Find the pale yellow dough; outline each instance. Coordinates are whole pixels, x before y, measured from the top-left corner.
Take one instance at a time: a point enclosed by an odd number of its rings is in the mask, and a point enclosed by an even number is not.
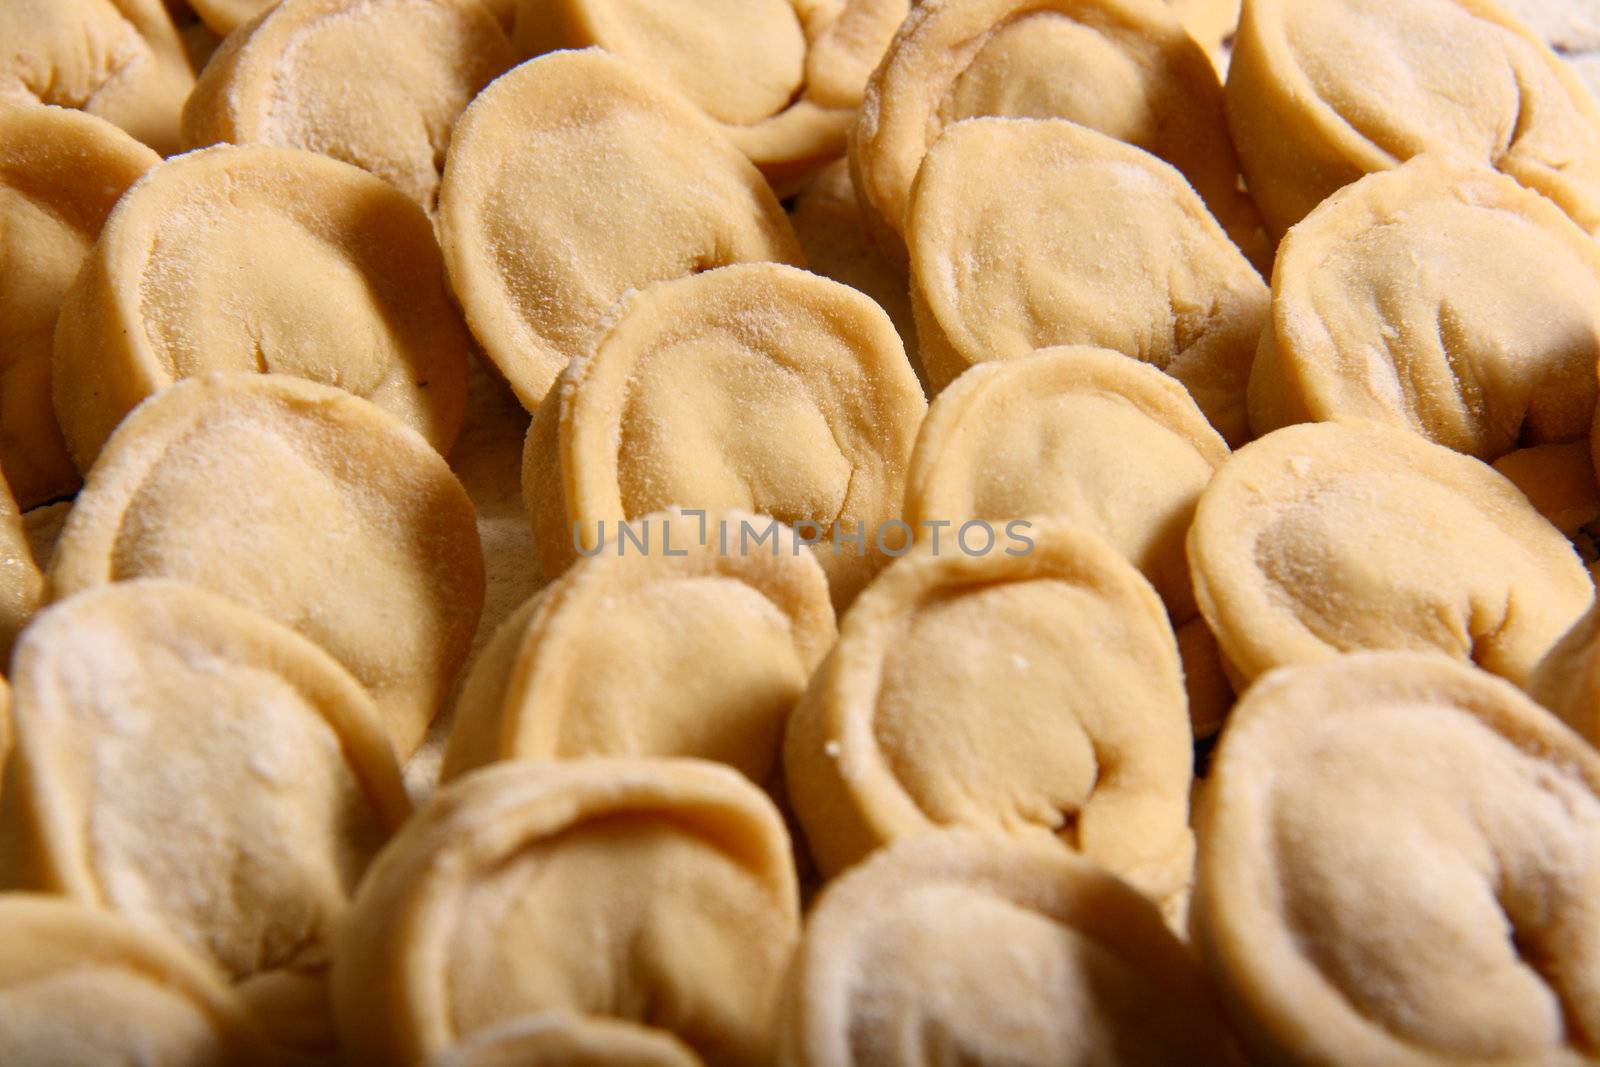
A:
[[[1369,173],[1389,169],[1417,155],[1432,152],[1458,156],[1495,169],[1553,200],[1586,231],[1600,230],[1600,105],[1534,34],[1489,0],[1253,0],[1245,6],[1226,81],[1230,123],[1249,188],[1272,232],[1280,235],[1335,191]]]
[[[648,515],[632,524],[631,538],[613,529],[589,557],[524,605],[498,632],[472,667],[461,696],[441,775],[445,781],[497,759],[604,755],[687,756],[727,763],[763,785],[775,772],[785,722],[813,672],[837,636],[827,580],[814,555],[785,528],[772,551],[724,552],[721,531],[758,518],[742,512]],[[615,670],[620,655],[628,669]]]
[[[497,80],[464,111],[452,136],[440,191],[439,228],[451,281],[474,334],[527,408],[534,410],[569,360],[588,349],[609,309],[632,289],[746,259],[800,262],[799,245],[772,191],[751,164],[692,106],[616,57],[591,49],[552,54],[525,63]]]
[[[1600,612],[1592,607],[1550,650],[1534,669],[1526,685],[1526,691],[1596,747],[1600,747]]]
[[[1247,683],[1275,666],[1331,660],[1340,653],[1367,650],[1434,651],[1479,665],[1520,684],[1545,652],[1590,605],[1595,589],[1573,548],[1513,484],[1486,465],[1410,433],[1373,423],[1333,422],[1295,426],[1274,432],[1241,449],[1220,469],[1201,497],[1187,544],[1198,603],[1237,679]]]
[[[783,192],[828,161],[840,157],[870,75],[911,6],[910,0],[519,0],[515,38],[524,55],[597,46],[626,59],[673,89],[714,121]]]
[[[892,230],[905,235],[911,224],[913,185],[926,154],[951,124],[978,117],[1066,119],[1154,153],[1180,171],[1234,240],[1261,254],[1260,221],[1239,186],[1239,169],[1229,140],[1222,88],[1209,59],[1163,0],[922,0],[898,34],[873,79],[851,141],[851,156],[863,202]],[[1009,191],[1032,170],[995,165],[988,180]]]
[[[274,1036],[290,1044],[331,1045],[325,983],[332,939],[367,862],[410,811],[377,707],[351,676],[311,642],[214,594],[174,582],[134,581],[93,588],[50,607],[29,627],[17,649],[14,668],[16,749],[0,807],[0,886],[59,893],[122,913],[144,927],[170,931],[268,1007],[293,1002],[293,1013],[272,1020]]]
[[[971,557],[949,542],[937,553],[924,541],[887,568],[841,620],[839,641],[790,719],[784,755],[788,793],[819,868],[831,876],[888,842],[951,824],[1049,842],[1084,853],[1168,908],[1187,889],[1194,846],[1187,819],[1193,755],[1178,651],[1165,611],[1151,586],[1103,541],[1061,520],[1038,518],[1027,532],[1033,548],[1003,539],[992,552]]]
[[[23,530],[34,559],[42,570],[46,568],[54,552],[54,547],[72,507],[71,501],[62,501],[25,511],[22,516]]]
[[[67,443],[81,469],[86,471],[117,424],[140,401],[179,380],[209,371],[254,371],[291,375],[336,386],[383,407],[445,452],[459,432],[466,395],[468,333],[449,297],[439,251],[426,215],[400,191],[361,170],[310,152],[263,146],[218,146],[174,159],[155,169],[117,205],[66,298],[54,339],[54,402]]]
[[[179,382],[143,404],[113,434],[71,513],[47,575],[56,598],[101,584],[138,577],[168,577],[210,589],[296,630],[324,647],[373,693],[399,755],[414,751],[465,657],[483,601],[483,560],[470,504],[460,484],[426,441],[371,404],[334,388],[280,375],[215,373]]]
[[[1524,23],[1560,57],[1592,94],[1600,95],[1600,0],[1499,0],[1500,6],[1508,13]]]
[[[103,119],[63,107],[0,107],[0,469],[23,509],[75,492],[81,481],[56,421],[51,400],[52,339],[63,300],[115,203],[127,188],[160,160],[154,152]]]
[[[671,1034],[645,1026],[608,1019],[580,1017],[564,1011],[527,1016],[499,1027],[492,1028],[437,1057],[430,1067],[703,1067],[703,1062]]]
[[[1180,380],[1224,439],[1236,445],[1247,439],[1246,391],[1252,360],[1270,306],[1267,286],[1213,218],[1181,174],[1151,154],[1064,120],[974,119],[951,126],[929,152],[918,177],[907,233],[920,354],[934,386],[941,389],[971,365],[1057,345],[1095,345],[1140,358]]]
[[[266,1067],[275,1063],[258,1032],[247,1021],[242,1001],[211,969],[168,936],[136,926],[112,914],[53,897],[8,893],[0,896],[0,1021],[0,1062],[21,1067]]]
[[[916,351],[916,333],[909,292],[909,275],[902,258],[894,250],[885,248],[864,214],[855,193],[847,162],[839,159],[819,172],[797,199],[790,217],[810,270],[851,287],[871,297],[890,317],[920,378],[924,375]]]
[[[1414,431],[1452,449],[1492,461],[1522,445],[1587,440],[1595,410],[1597,361],[1600,357],[1600,248],[1551,202],[1493,170],[1426,155],[1389,171],[1371,174],[1330,197],[1290,231],[1280,247],[1273,274],[1272,313],[1250,377],[1250,427],[1258,435],[1291,423],[1348,417],[1374,420]]]
[[[1380,1063],[1397,1067],[1573,1067],[1595,1063],[1600,1012],[1600,795],[1600,755],[1508,684],[1471,667],[1431,655],[1375,652],[1272,673],[1250,690],[1234,712],[1213,767],[1198,830],[1203,841],[1193,915],[1195,938],[1240,1037],[1258,1062],[1301,1067]]]
[[[315,151],[357,166],[393,183],[430,213],[436,208],[439,180],[452,127],[461,112],[489,82],[516,63],[516,55],[501,25],[479,0],[283,0],[231,36],[209,64],[186,105],[183,118],[184,141],[191,147],[221,142],[276,145]]]
[[[11,648],[16,637],[39,606],[44,596],[44,580],[31,548],[22,517],[4,479],[0,475],[0,675],[7,675]],[[0,745],[0,757],[4,746]]]
[[[731,769],[695,760],[595,758],[556,762],[511,761],[484,768],[440,790],[384,851],[364,882],[340,941],[334,972],[335,1007],[347,1057],[375,1066],[425,1064],[451,1045],[519,1017],[550,1011],[635,1022],[672,1033],[713,1067],[766,1067],[780,986],[800,930],[795,874],[783,821],[763,792]]]
[[[1225,74],[1228,56],[1231,52],[1233,39],[1239,24],[1242,7],[1242,0],[1168,0],[1169,5],[1192,37],[1202,46],[1219,70]]]
[[[552,578],[617,523],[674,506],[748,511],[805,530],[829,579],[835,606],[846,606],[904,536],[898,528],[906,467],[927,404],[889,318],[864,295],[827,279],[779,264],[742,264],[654,285],[625,299],[588,355],[574,362],[536,414],[527,441],[523,482],[541,567]],[[841,538],[861,534],[864,543],[852,546]]]
[[[1212,638],[1195,604],[1184,543],[1199,496],[1230,451],[1178,382],[1137,360],[1099,348],[1058,348],[973,367],[935,399],[920,432],[908,476],[905,517],[920,538],[953,543],[962,524],[974,519],[1002,526],[1006,520],[1035,515],[1055,515],[1099,536],[1139,569],[1162,597],[1179,638],[1195,734],[1209,734],[1218,727],[1233,699]]]
[[[1072,854],[963,831],[947,831],[893,844],[831,884],[811,913],[786,994],[778,1060],[781,1067],[925,1067],[956,1062],[968,1067],[1073,1067],[1112,1063],[1129,1067],[1221,1067],[1235,1063],[1228,1038],[1196,962],[1149,901],[1092,863]]]
[[[1533,507],[1569,539],[1594,578],[1600,581],[1600,484],[1597,480],[1588,440],[1564,444],[1532,446],[1509,453],[1493,463],[1495,469],[1515,484],[1529,499]]]
[[[163,155],[179,150],[179,114],[195,80],[182,43],[162,0],[6,0],[0,7],[0,106],[45,104],[83,110],[118,126]]]
[[[270,10],[278,0],[187,0],[204,23],[218,35],[225,37],[254,18]]]

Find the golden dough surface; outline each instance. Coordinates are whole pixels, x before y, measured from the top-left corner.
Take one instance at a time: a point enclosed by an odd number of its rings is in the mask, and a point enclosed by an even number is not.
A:
[[[940,832],[891,845],[831,883],[811,913],[786,995],[778,1061],[784,1067],[926,1067],[942,1063],[1052,1067],[1113,1062],[1144,1067],[1233,1063],[1228,1040],[1198,966],[1149,901],[1089,861],[1067,853],[957,830]]]
[[[465,656],[483,600],[483,560],[470,502],[455,477],[426,441],[369,403],[337,389],[279,375],[213,373],[173,385],[143,405],[114,434],[68,519],[48,574],[54,597],[134,577],[166,577],[210,589],[298,631],[327,649],[373,693],[400,755],[415,750]]]
[[[523,1016],[552,1011],[642,1024],[674,1035],[713,1067],[766,1064],[782,978],[799,933],[797,889],[788,838],[777,810],[758,788],[730,769],[696,760],[593,758],[563,761],[509,761],[479,770],[441,789],[385,850],[362,887],[334,964],[335,1007],[347,1054],[382,1063],[423,1064],[456,1042]]]
[[[501,77],[463,113],[452,136],[440,192],[439,229],[452,285],[475,335],[525,406],[533,410],[571,359],[584,353],[611,307],[633,288],[748,259],[799,262],[799,246],[776,198],[757,172],[705,117],[664,87],[598,48],[539,56]]]
[[[1373,171],[1389,169],[1417,155],[1432,152],[1458,156],[1502,172],[1551,199],[1588,232],[1600,225],[1600,104],[1531,31],[1489,0],[1258,0],[1245,8],[1230,64],[1227,88],[1231,129],[1251,192],[1271,230],[1280,235],[1336,190]]]
[[[397,189],[356,168],[301,149],[222,145],[182,155],[158,167],[119,203],[65,300],[54,340],[55,408],[75,460],[86,471],[119,421],[142,400],[179,379],[214,371],[252,371],[292,375],[346,390],[389,411],[444,452],[455,441],[462,420],[467,386],[468,333],[447,292],[442,261],[426,215]]]
[[[139,927],[110,913],[41,894],[0,893],[0,920],[8,934],[0,943],[0,1059],[9,1064],[46,1064],[61,1067],[266,1067],[277,1062],[259,1031],[249,1022],[243,1003],[214,972],[171,937]]]
[[[0,885],[59,893],[119,912],[143,926],[171,932],[245,988],[303,989],[305,1010],[291,1027],[326,1041],[325,977],[333,937],[361,874],[381,843],[410,813],[377,707],[354,679],[312,643],[213,594],[176,583],[146,580],[100,586],[55,604],[30,627],[15,656],[15,769],[0,804]]]
[[[914,7],[875,73],[851,139],[851,156],[863,201],[893,232],[906,233],[917,170],[944,130],[963,120],[985,117],[1069,120],[1152,153],[1180,171],[1230,235],[1256,255],[1261,253],[1257,213],[1239,186],[1238,165],[1227,130],[1223,93],[1210,61],[1166,4],[1156,0],[925,0]],[[1006,185],[1020,172],[998,169],[992,173]]]
[[[1251,429],[1259,435],[1293,422],[1361,417],[1412,430],[1446,446],[1491,462],[1520,446],[1587,440],[1593,420],[1600,344],[1600,249],[1547,199],[1485,168],[1428,156],[1366,177],[1332,196],[1292,229],[1280,247],[1274,271],[1271,321],[1252,367],[1249,397]]]
[[[891,321],[869,298],[840,284],[783,264],[740,264],[662,283],[634,293],[619,307],[590,353],[572,364],[536,414],[527,439],[523,486],[542,569],[552,578],[620,522],[671,507],[744,511],[788,525],[814,524],[822,542],[815,548],[838,608],[847,605],[885,561],[886,527],[900,516],[907,464],[927,404]],[[863,535],[859,548],[834,541],[833,529]],[[736,547],[744,544],[741,525],[730,533]],[[771,531],[771,522],[755,524],[757,536]]]
[[[0,469],[22,508],[27,509],[74,492],[81,483],[52,408],[52,340],[63,302],[113,207],[130,186],[160,160],[154,152],[102,119],[62,107],[0,107]]]
[[[1187,541],[1197,599],[1229,665],[1245,683],[1278,666],[1329,660],[1343,652],[1383,649],[1440,652],[1519,682],[1594,600],[1594,587],[1573,548],[1513,484],[1486,465],[1405,432],[1373,423],[1331,422],[1286,427],[1241,448],[1219,471],[1201,497]]]
[[[1232,444],[1247,440],[1245,397],[1254,350],[1268,311],[1268,288],[1177,171],[1147,153],[1065,120],[983,118],[955,124],[933,145],[917,177],[907,233],[920,355],[933,385],[941,389],[972,364],[1026,354],[1040,348],[1068,344],[1102,346],[1148,362],[1183,382],[1219,433]]]
[[[1162,598],[1178,635],[1196,735],[1213,732],[1233,701],[1214,644],[1195,603],[1184,542],[1200,495],[1230,451],[1180,384],[1154,368],[1119,353],[1087,347],[1063,347],[973,366],[935,399],[919,433],[908,477],[905,518],[919,538],[954,540],[968,521],[999,523],[1022,516],[1048,515],[1066,518],[1099,536],[1135,565]]]
[[[445,781],[496,759],[610,755],[688,756],[727,763],[764,786],[776,768],[784,723],[837,634],[826,578],[814,556],[785,530],[774,553],[723,554],[718,547],[721,530],[757,517],[741,513],[647,515],[633,525],[644,541],[636,542],[614,530],[589,559],[581,560],[509,618],[475,661],[463,688],[442,771]],[[611,671],[618,649],[627,649],[629,671]]]
[[[489,82],[516,63],[516,55],[498,22],[479,0],[286,0],[270,8],[229,40],[212,58],[184,109],[183,134],[189,148],[215,143],[268,144],[315,151],[352,164],[392,182],[430,213],[434,210],[449,137],[456,117]],[[350,71],[364,71],[358,84],[351,84]]]
[[[1194,844],[1186,823],[1192,767],[1191,738],[1177,648],[1162,602],[1134,568],[1098,539],[1061,520],[1037,519],[1024,534],[1033,544],[976,556],[922,542],[888,567],[842,618],[839,641],[791,718],[783,754],[788,794],[823,873],[834,875],[881,845],[945,825],[1057,843],[1095,859],[1166,906],[1178,901],[1187,885]]]
[[[1489,1062],[1570,1065],[1593,1062],[1592,1036],[1600,1030],[1600,959],[1592,937],[1600,895],[1600,756],[1506,682],[1434,654],[1368,653],[1271,673],[1244,696],[1221,743],[1198,827],[1203,840],[1194,908],[1195,938],[1245,1045],[1260,1061],[1296,1065],[1353,1062],[1434,1065]]]
[[[44,104],[84,110],[119,127],[162,154],[179,150],[179,115],[195,79],[175,26],[161,0],[8,0],[0,10],[0,106]]]

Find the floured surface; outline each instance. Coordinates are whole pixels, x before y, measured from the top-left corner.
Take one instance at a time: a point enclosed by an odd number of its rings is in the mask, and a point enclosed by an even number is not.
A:
[[[1588,232],[1600,225],[1600,103],[1528,31],[1483,0],[1269,0],[1245,11],[1229,72],[1230,117],[1247,181],[1271,229],[1280,234],[1341,186],[1426,152],[1456,154],[1494,168],[1552,199]]]
[[[713,1067],[765,1064],[782,976],[799,931],[794,873],[780,817],[762,792],[731,770],[695,760],[592,759],[560,762],[510,761],[486,769],[441,789],[385,853],[363,886],[335,964],[335,1002],[347,1055],[420,1065],[449,1045],[520,1016],[552,1011],[638,1023],[674,1034]]]
[[[451,279],[474,333],[526,407],[535,408],[569,360],[583,353],[609,308],[632,289],[740,260],[799,261],[800,250],[781,208],[754,168],[697,112],[618,60],[593,49],[549,55],[524,64],[479,96],[463,115],[451,144],[440,200],[440,229]]]
[[[179,114],[195,81],[185,51],[162,0],[7,0],[0,19],[0,102],[27,104],[41,103],[85,110],[123,129],[164,155],[179,149]]]
[[[1328,1056],[1422,1065],[1492,1060],[1566,1064],[1589,1063],[1600,1024],[1600,959],[1582,931],[1592,928],[1600,876],[1600,764],[1593,752],[1509,685],[1434,657],[1387,654],[1276,673],[1243,700],[1219,756],[1201,828],[1207,839],[1196,900],[1197,938],[1228,998],[1249,1015],[1235,1016],[1247,1044],[1269,1058],[1292,1048],[1294,1062],[1317,1062]]]
[[[944,832],[893,845],[846,874],[829,889],[811,916],[786,1000],[780,1062],[797,1067],[916,1067],[954,1061],[972,1065],[1217,1064],[1232,1063],[1225,1034],[1194,963],[1148,902],[1089,863],[1074,856],[960,832]]]
[[[1385,649],[1432,651],[1476,664],[1521,684],[1540,657],[1587,608],[1595,591],[1571,546],[1511,483],[1486,466],[1407,433],[1372,424],[1322,423],[1284,428],[1245,447],[1223,466],[1202,496],[1187,543],[1200,606],[1227,660],[1245,682],[1276,666],[1329,660],[1342,652]]]
[[[1245,389],[1257,339],[1267,314],[1267,287],[1177,172],[1146,153],[1063,120],[975,119],[952,128],[932,147],[918,181],[908,234],[921,356],[934,386],[942,387],[974,363],[1017,356],[1052,345],[1084,344],[1108,348],[1153,364],[1182,382],[1224,438],[1236,443],[1246,439]]]
[[[719,554],[719,531],[756,516],[718,513],[702,517],[668,513],[640,519],[645,549],[613,532],[590,559],[582,560],[513,616],[474,663],[463,689],[443,771],[450,779],[488,761],[507,758],[571,758],[592,755],[686,756],[727,763],[763,786],[775,773],[784,725],[812,672],[837,635],[826,578],[814,556],[785,531],[774,553]],[[613,671],[618,649],[626,650],[629,671]]]
[[[184,112],[184,138],[189,147],[219,142],[269,144],[311,150],[358,166],[398,186],[428,212],[434,211],[449,136],[458,115],[489,82],[516,63],[516,55],[499,23],[478,0],[289,0],[230,41],[201,79]],[[353,83],[348,76],[353,68],[367,72]]]
[[[87,467],[119,420],[143,398],[178,380],[213,370],[288,374],[340,388],[383,407],[444,451],[459,432],[466,392],[468,334],[447,293],[443,265],[426,215],[393,187],[355,168],[304,151],[260,146],[216,146],[166,163],[122,202],[65,302],[54,345],[63,387],[54,391],[56,412],[79,466]]]
[[[0,896],[0,915],[9,933],[0,952],[0,1059],[17,1064],[50,1064],[56,1067],[217,1067],[268,1063],[265,1042],[246,1020],[242,1003],[199,961],[168,937],[147,932],[113,915],[51,897],[11,894]],[[94,1004],[93,1015],[85,1015],[83,1005]]]
[[[973,367],[936,398],[919,434],[908,481],[906,519],[930,543],[937,523],[947,544],[967,521],[984,520],[997,527],[1018,516],[1060,516],[1099,536],[1137,567],[1161,596],[1175,627],[1204,626],[1194,601],[1184,543],[1200,493],[1230,453],[1179,382],[1136,360],[1104,349],[1060,348]],[[1195,732],[1214,731],[1232,700],[1211,642],[1198,632],[1180,642]]]
[[[1264,253],[1254,208],[1239,189],[1238,165],[1228,136],[1222,91],[1210,62],[1168,6],[1158,0],[1116,0],[1093,6],[1058,0],[926,0],[915,8],[873,78],[871,93],[852,136],[852,157],[865,203],[895,232],[907,233],[915,179],[926,153],[952,124],[977,117],[1066,119],[1153,153],[1182,172],[1231,236],[1253,254]],[[992,177],[1005,186],[1026,170],[995,169]]]
[[[788,524],[814,523],[828,544],[817,553],[841,609],[883,564],[882,528],[899,515],[907,461],[927,404],[889,319],[873,302],[844,286],[783,265],[749,263],[647,288],[626,301],[590,356],[574,364],[535,418],[525,455],[524,488],[545,573],[554,574],[576,556],[575,544],[592,547],[606,525],[672,507],[740,510]],[[859,546],[834,548],[833,524],[849,535],[864,530]]]
[[[1187,825],[1191,738],[1175,641],[1159,599],[1133,568],[1100,541],[1058,520],[1038,519],[1031,525],[1032,552],[975,557],[922,544],[887,569],[842,621],[840,641],[794,714],[786,741],[785,764],[789,794],[820,867],[835,874],[877,846],[941,826],[972,826],[988,833],[1059,842],[1100,862],[1165,905],[1179,898],[1186,885],[1194,848]]]
[[[0,809],[0,838],[8,861],[0,876],[10,888],[56,891],[119,912],[145,927],[172,932],[236,983],[271,976],[321,986],[338,921],[359,877],[383,840],[409,813],[378,711],[353,680],[312,644],[217,597],[176,584],[143,582],[102,587],[56,605],[31,628],[17,655],[16,775]],[[316,1020],[296,1020],[294,1029],[317,1030]]]
[[[1283,241],[1276,266],[1272,323],[1251,374],[1251,426],[1258,435],[1291,422],[1345,418],[1371,419],[1414,431],[1453,449],[1491,461],[1519,446],[1586,440],[1594,418],[1595,364],[1600,357],[1600,256],[1589,237],[1544,198],[1486,170],[1426,158],[1363,179],[1320,206]]]
[[[423,441],[367,403],[341,392],[281,375],[207,375],[171,387],[121,426],[70,516],[50,570],[53,591],[58,597],[105,582],[143,576],[173,578],[212,589],[321,643],[373,693],[402,756],[416,748],[466,654],[483,599],[483,562],[469,500],[441,458]]]

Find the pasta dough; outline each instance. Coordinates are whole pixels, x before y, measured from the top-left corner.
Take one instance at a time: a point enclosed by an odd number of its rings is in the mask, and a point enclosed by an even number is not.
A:
[[[843,155],[847,133],[872,72],[911,5],[908,0],[520,0],[515,37],[524,54],[598,46],[629,61],[671,87],[714,121],[780,189],[785,190],[827,161]]]
[[[810,270],[856,289],[873,299],[890,317],[920,378],[924,377],[916,352],[916,333],[909,295],[909,278],[904,261],[880,245],[857,200],[846,161],[840,159],[821,170],[798,198],[790,217]]]
[[[1198,831],[1203,839],[1193,913],[1195,937],[1240,1036],[1259,1062],[1292,1065],[1362,1063],[1422,1065],[1592,1063],[1600,1019],[1600,953],[1592,936],[1600,914],[1600,756],[1508,684],[1433,654],[1371,653],[1275,672],[1250,689],[1234,712],[1214,765]]]
[[[56,892],[122,913],[143,926],[169,931],[269,1004],[296,1002],[271,1028],[281,1041],[314,1045],[331,1040],[324,985],[331,940],[361,873],[386,836],[410,814],[400,776],[376,707],[352,677],[312,643],[213,594],[176,583],[141,581],[100,586],[51,606],[28,630],[15,653],[16,751],[0,810],[0,881],[9,887]]]
[[[551,1011],[637,1022],[673,1033],[713,1067],[767,1065],[779,989],[799,932],[797,893],[789,843],[778,813],[760,790],[734,771],[697,760],[589,759],[556,762],[511,761],[483,769],[442,789],[387,848],[363,884],[335,964],[335,1006],[347,1055],[359,1063],[419,1065],[455,1042],[517,1017]]]
[[[473,332],[526,407],[533,411],[569,360],[587,350],[608,310],[628,291],[744,259],[800,262],[799,246],[778,202],[760,175],[694,108],[615,57],[592,49],[552,54],[527,62],[496,81],[463,113],[452,136],[440,193],[439,226],[450,278]]]
[[[43,577],[32,553],[21,516],[4,480],[0,476],[0,674],[6,673],[13,641],[39,605],[43,597]],[[5,747],[0,744],[0,758]]]
[[[1098,539],[1062,521],[1040,519],[1028,535],[1034,546],[972,555],[923,543],[886,569],[841,622],[840,639],[790,719],[784,757],[788,793],[819,867],[830,876],[891,841],[952,824],[1050,842],[1084,853],[1170,909],[1187,889],[1194,846],[1187,819],[1192,767],[1191,738],[1177,649],[1161,601],[1134,568]]]
[[[1178,382],[1140,362],[1100,348],[1058,348],[1015,359],[977,365],[936,398],[919,434],[908,477],[906,520],[921,538],[941,531],[947,544],[969,520],[997,523],[1033,515],[1055,515],[1099,536],[1138,568],[1161,596],[1178,636],[1195,733],[1213,733],[1233,700],[1214,643],[1195,604],[1184,542],[1200,493],[1230,452]]]
[[[51,344],[62,302],[113,206],[130,185],[160,160],[154,152],[102,119],[63,107],[0,107],[0,469],[23,509],[76,491],[80,481],[51,406]],[[0,42],[7,39],[0,12]]]
[[[167,577],[211,589],[322,644],[373,694],[399,755],[414,751],[465,656],[483,601],[483,561],[469,500],[443,461],[425,441],[374,406],[339,390],[280,375],[213,373],[172,385],[132,413],[113,436],[68,519],[48,575],[57,597],[109,582],[139,577]]]
[[[742,510],[807,529],[831,586],[835,607],[846,606],[892,550],[904,489],[905,471],[926,403],[889,318],[867,298],[845,286],[778,264],[743,264],[658,284],[629,297],[612,318],[590,355],[575,362],[538,411],[528,436],[523,483],[541,566],[552,578],[617,523],[670,507]],[[861,535],[855,545],[844,544],[843,535]]]
[[[1434,152],[1466,158],[1498,170],[1553,200],[1587,231],[1600,227],[1600,105],[1538,39],[1489,0],[1260,0],[1245,6],[1229,70],[1227,89],[1230,125],[1251,192],[1271,230],[1280,235],[1335,191],[1374,171],[1389,169],[1419,154]]]
[[[1535,699],[1554,712],[1573,729],[1594,745],[1600,748],[1600,614],[1592,607],[1549,651],[1532,672],[1526,688]]]
[[[7,0],[0,8],[0,106],[46,104],[84,110],[117,126],[162,154],[179,150],[179,115],[195,80],[180,38],[161,0]]]
[[[393,183],[430,213],[435,209],[446,147],[456,118],[485,85],[517,62],[511,43],[491,13],[477,0],[283,0],[229,40],[200,79],[184,110],[183,132],[187,145],[198,146],[224,141],[239,144],[269,144],[315,151],[357,166]],[[347,74],[360,68],[359,91],[352,91]]]
[[[481,1037],[471,1039],[434,1060],[433,1067],[702,1067],[702,1061],[669,1034],[647,1027],[611,1020],[577,1017],[566,1012],[535,1015],[485,1031]]]
[[[1435,157],[1418,157],[1396,169],[1369,175],[1331,197],[1294,228],[1281,244],[1274,273],[1271,325],[1264,333],[1250,379],[1250,426],[1259,434],[1291,423],[1353,416],[1414,430],[1440,444],[1491,461],[1522,445],[1587,440],[1594,414],[1600,342],[1600,249],[1547,199],[1488,169]]]
[[[1056,1067],[1081,1064],[1226,1065],[1236,1062],[1198,967],[1149,902],[1094,864],[1064,851],[1031,847],[963,831],[948,831],[893,844],[831,884],[810,916],[787,992],[779,1063],[786,1067],[922,1067],[955,1062],[972,1067]]]
[[[1056,345],[1081,344],[1108,348],[1153,364],[1184,383],[1212,424],[1231,445],[1247,440],[1246,393],[1251,362],[1270,307],[1267,287],[1211,216],[1181,174],[1147,153],[1064,120],[975,119],[952,126],[929,152],[915,187],[908,238],[920,354],[934,386],[941,389],[971,365]]]
[[[1523,22],[1561,58],[1591,93],[1600,97],[1600,3],[1595,0],[1499,0],[1501,8]]]
[[[1533,507],[1569,539],[1594,578],[1600,575],[1600,486],[1597,482],[1588,441],[1579,441],[1566,444],[1533,446],[1509,453],[1494,463],[1494,467],[1528,497]]]
[[[279,0],[187,0],[203,22],[217,34],[225,37],[254,18],[268,11]]]
[[[465,402],[468,335],[447,294],[440,256],[426,216],[399,191],[358,169],[309,152],[262,146],[219,146],[175,159],[157,169],[119,204],[66,298],[54,340],[55,410],[79,469],[87,469],[120,419],[143,399],[177,380],[212,370],[289,374],[338,387],[378,404],[446,452],[459,431]]]
[[[498,632],[467,676],[443,769],[445,780],[497,759],[605,755],[691,756],[730,764],[759,784],[767,783],[775,770],[784,724],[818,663],[837,637],[826,578],[814,556],[784,529],[773,554],[722,552],[720,532],[757,517],[739,513],[649,515],[633,524],[638,542],[613,530],[591,558],[576,563],[562,579],[530,600]],[[626,673],[612,670],[619,652],[629,660]]]
[[[963,120],[981,117],[1067,119],[1153,153],[1180,171],[1227,231],[1258,253],[1260,221],[1239,187],[1239,170],[1227,131],[1223,93],[1210,61],[1162,0],[924,0],[895,39],[876,74],[852,139],[852,155],[862,199],[891,230],[905,235],[911,224],[913,185],[926,154],[944,130]],[[1000,190],[1011,191],[1027,170],[1000,166],[987,174]]]
[[[1246,683],[1276,666],[1329,660],[1341,652],[1384,649],[1436,651],[1483,667],[1518,683],[1592,601],[1595,589],[1569,544],[1508,481],[1487,466],[1404,431],[1368,423],[1318,423],[1280,429],[1234,453],[1202,495],[1187,542],[1198,603],[1232,669]]]
[[[167,936],[137,927],[114,915],[55,898],[25,894],[0,894],[0,922],[7,934],[0,942],[0,1062],[58,1067],[264,1067],[271,1062],[260,1036],[248,1023],[240,1000],[214,973]]]

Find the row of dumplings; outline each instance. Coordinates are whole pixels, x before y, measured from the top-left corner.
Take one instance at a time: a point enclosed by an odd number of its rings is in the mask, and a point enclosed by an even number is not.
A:
[[[1148,0],[528,0],[4,1],[0,18],[0,471],[0,650],[15,642],[0,744],[0,1063],[566,1065],[1600,1063],[1600,618],[1588,569],[1600,507],[1591,448],[1600,342],[1600,107],[1540,34],[1583,68],[1587,40],[1555,11],[1466,0],[1247,0],[1246,5]]]

